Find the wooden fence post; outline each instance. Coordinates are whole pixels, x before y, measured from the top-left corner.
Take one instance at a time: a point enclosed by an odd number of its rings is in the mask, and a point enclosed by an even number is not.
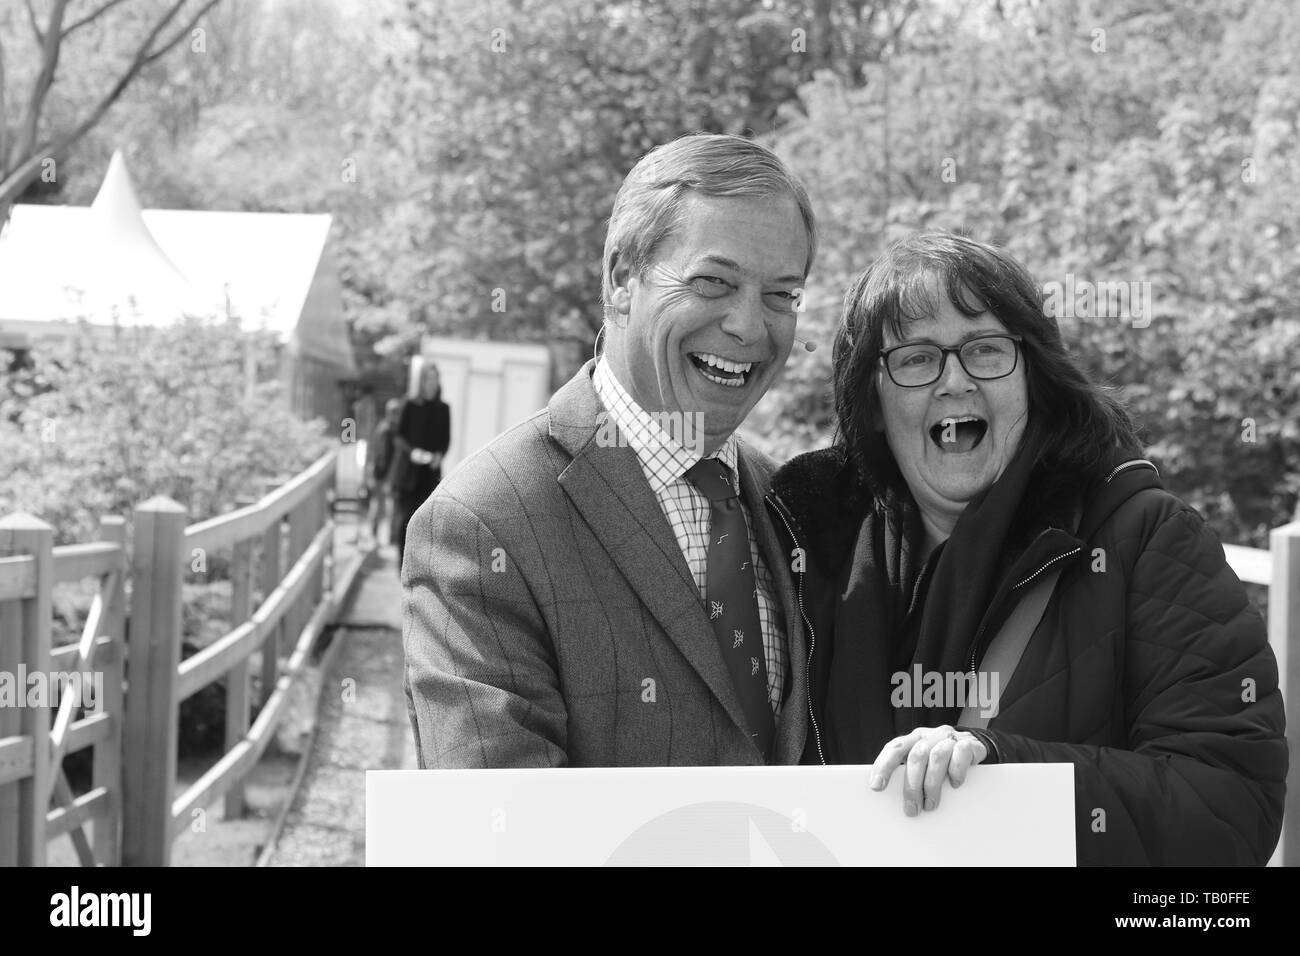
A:
[[[1269,591],[1269,636],[1278,664],[1280,687],[1288,720],[1292,757],[1289,763],[1280,862],[1283,866],[1300,866],[1300,760],[1296,759],[1295,741],[1300,738],[1300,652],[1300,521],[1273,530],[1270,535],[1272,578]]]
[[[226,678],[226,717],[224,750],[228,752],[243,738],[249,729],[250,711],[249,686],[249,660],[246,656],[231,668]],[[252,606],[253,539],[238,541],[233,547],[230,571],[232,592],[230,621],[231,629],[238,628],[250,618]],[[246,808],[244,785],[240,781],[228,791],[224,801],[225,819],[238,819],[244,816]],[[250,498],[236,503],[241,507],[254,503]]]
[[[296,505],[289,513],[289,548],[288,569],[293,567],[306,550],[314,534],[312,524],[314,519],[315,505],[313,498],[308,497]],[[287,625],[286,638],[290,647],[294,646],[311,612],[305,610],[313,599],[311,581],[293,604],[286,616]]]
[[[0,843],[16,847],[16,864],[20,866],[44,866],[46,859],[45,823],[48,805],[50,762],[50,700],[47,692],[45,706],[29,706],[27,681],[22,681],[15,689],[22,699],[17,701],[16,718],[0,713],[0,738],[16,731],[18,735],[31,737],[33,742],[33,773],[7,786],[0,786],[0,793],[11,788],[11,796],[0,800]],[[17,625],[17,663],[24,666],[28,675],[50,673],[53,569],[53,528],[33,515],[18,513],[0,520],[0,556],[30,554],[36,561],[35,595],[19,600],[17,614],[9,613],[7,623]],[[16,820],[16,842],[10,843],[4,828],[6,818]],[[0,864],[11,854],[0,848]]]
[[[336,598],[337,584],[337,562],[338,556],[336,548],[338,530],[336,524],[329,541],[328,564],[329,569],[328,590],[332,601]],[[331,524],[335,524],[335,512],[334,508],[335,496],[335,491],[333,487],[327,487],[326,492],[325,506],[326,518]],[[359,515],[357,519],[359,524],[364,524],[369,513]],[[358,543],[354,534],[354,547]]]
[[[123,776],[122,767],[123,728],[125,720],[125,697],[123,691],[126,652],[125,641],[125,598],[127,573],[125,567],[119,577],[119,585],[106,608],[102,633],[114,640],[114,652],[104,667],[104,696],[100,704],[104,713],[110,714],[110,730],[108,736],[94,747],[92,787],[106,787],[109,795],[109,808],[106,821],[97,821],[94,826],[94,855],[98,863],[110,866],[120,865],[121,857],[120,829],[121,825]],[[126,518],[119,516],[105,516],[100,519],[99,539],[120,545],[125,555],[127,544]]]
[[[177,672],[181,654],[184,553],[186,510],[172,499],[160,496],[148,500],[134,509],[133,590],[131,613],[123,793],[123,865],[166,866],[171,860],[171,808],[175,783],[178,730]]]
[[[268,526],[263,536],[260,552],[260,583],[264,601],[278,585],[281,578],[281,555],[283,539],[283,522],[278,518]],[[278,675],[278,660],[280,644],[280,636],[283,632],[282,622],[276,622],[261,647],[262,659],[260,697],[260,705],[264,706],[275,686]]]
[[[324,557],[316,576],[315,603],[319,603],[325,596],[328,577],[331,570],[333,551],[333,530],[327,542]],[[332,486],[329,482],[323,482],[316,498],[317,505],[316,510],[317,519],[316,526],[318,530],[332,523],[332,516],[329,496]]]
[[[18,781],[0,784],[0,867],[9,868],[18,866],[18,834],[20,827],[18,812]],[[0,672],[16,675],[21,657],[22,613],[21,602],[17,600],[0,601]],[[0,739],[18,735],[20,730],[21,709],[0,707]]]
[[[19,817],[19,784],[17,780],[7,783],[0,783],[0,867],[10,868],[18,866],[18,848],[21,825]],[[23,659],[22,637],[24,632],[22,624],[22,603],[19,599],[0,601],[0,672],[16,675]],[[22,712],[20,708],[0,707],[0,739],[20,735]],[[8,556],[7,552],[0,550],[0,556]]]

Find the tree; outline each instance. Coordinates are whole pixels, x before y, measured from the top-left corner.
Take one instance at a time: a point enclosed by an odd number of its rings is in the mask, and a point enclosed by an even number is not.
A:
[[[1300,13],[1279,0],[1215,4],[1150,4],[1118,3],[1100,19],[1083,3],[1016,7],[990,18],[988,9],[928,8],[908,46],[868,68],[868,83],[853,89],[831,74],[801,88],[802,107],[774,141],[806,181],[823,226],[823,243],[799,334],[828,346],[838,314],[838,295],[891,239],[923,229],[959,229],[1006,246],[1041,281],[1119,281],[1149,292],[1146,317],[1074,310],[1058,319],[1067,341],[1096,377],[1117,387],[1135,415],[1168,486],[1203,511],[1226,540],[1264,546],[1267,529],[1290,520],[1300,498],[1300,396],[1294,357],[1300,349],[1300,318],[1285,292],[1300,279],[1300,175],[1291,159],[1300,147],[1300,72],[1292,51],[1300,40]],[[827,348],[810,357],[794,354],[784,379],[757,408],[750,424],[779,458],[824,443],[832,436]]]
[[[169,0],[152,18],[139,3],[108,16],[116,8],[122,7],[128,0],[96,0],[95,8],[79,16],[69,10],[70,0],[49,0],[43,25],[32,0],[23,0],[32,51],[29,89],[19,112],[11,119],[8,107],[8,54],[0,41],[0,227],[6,222],[13,203],[38,177],[56,175],[56,164],[67,156],[69,149],[101,120],[141,70],[165,55],[191,34],[199,19],[222,0]],[[49,96],[55,84],[60,60],[82,38],[102,41],[106,32],[130,28],[127,65],[116,69],[106,88],[95,91],[89,107],[53,124],[45,114]],[[0,16],[0,36],[14,36],[25,32],[18,22],[22,16],[13,3]]]
[[[849,87],[863,82],[860,66],[896,40],[918,4],[774,0],[759,6],[744,0],[644,0],[487,3],[469,0],[411,0],[401,26],[402,46],[376,99],[368,151],[392,164],[387,176],[401,186],[386,213],[365,236],[350,276],[362,325],[391,329],[390,348],[409,349],[422,333],[547,342],[554,347],[560,376],[588,354],[604,316],[599,301],[601,253],[607,217],[620,182],[635,162],[653,146],[694,130],[768,136],[785,121],[783,112],[817,70],[835,70]]]

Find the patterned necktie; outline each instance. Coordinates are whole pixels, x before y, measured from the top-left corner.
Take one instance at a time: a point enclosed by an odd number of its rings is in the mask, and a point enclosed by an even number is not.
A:
[[[756,585],[747,526],[738,496],[732,486],[731,469],[717,458],[707,458],[700,461],[686,472],[686,478],[710,500],[711,512],[707,561],[706,594],[709,617],[743,710],[751,737],[766,760],[769,755],[775,731],[773,714],[769,703],[764,648],[759,618]]]

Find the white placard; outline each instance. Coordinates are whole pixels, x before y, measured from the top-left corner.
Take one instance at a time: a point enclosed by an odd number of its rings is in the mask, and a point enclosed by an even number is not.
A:
[[[903,811],[901,770],[895,772],[886,791],[869,791],[867,766],[378,771],[367,772],[366,819],[366,865],[980,865],[1075,866],[1073,765],[1066,763],[997,765],[974,768],[959,791],[945,786],[938,809],[907,818]]]

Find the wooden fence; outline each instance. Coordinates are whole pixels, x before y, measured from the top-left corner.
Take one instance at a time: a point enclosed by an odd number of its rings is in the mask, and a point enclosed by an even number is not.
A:
[[[1253,549],[1230,545],[1224,547],[1228,562],[1242,581],[1269,586],[1268,627],[1269,641],[1277,660],[1279,679],[1287,720],[1287,734],[1291,752],[1288,772],[1284,827],[1281,840],[1270,865],[1300,866],[1300,751],[1294,744],[1300,737],[1300,520],[1272,530],[1268,550]]]
[[[224,796],[227,816],[243,812],[242,781],[268,745],[316,639],[338,610],[366,558],[362,552],[336,574],[331,499],[342,455],[335,450],[256,503],[190,526],[184,508],[167,498],[154,498],[134,508],[129,549],[126,520],[117,516],[102,519],[98,542],[54,548],[51,526],[26,514],[0,519],[0,674],[61,676],[61,695],[51,686],[47,700],[28,700],[28,686],[17,686],[18,706],[0,706],[0,865],[43,865],[48,840],[69,833],[82,865],[168,865],[173,839],[214,801]],[[180,703],[222,677],[226,678],[225,754],[180,796],[175,795]],[[181,661],[183,589],[186,568],[199,570],[218,553],[230,555],[232,630],[190,658]],[[78,643],[51,648],[52,585],[92,578],[99,584]],[[76,797],[61,764],[65,756],[94,747],[91,789]],[[102,675],[102,692],[79,718],[85,694],[68,693],[70,674]],[[260,711],[250,726],[251,657],[261,650]],[[264,596],[254,608],[255,588]]]
[[[265,750],[315,640],[339,608],[360,568],[364,553],[336,576],[333,565],[333,524],[329,499],[341,468],[333,451],[262,500],[229,514],[187,526],[184,509],[166,498],[153,498],[133,511],[133,546],[128,553],[126,520],[115,516],[102,519],[98,542],[54,548],[52,528],[29,515],[0,518],[0,673],[102,672],[104,692],[93,713],[77,719],[73,693],[45,706],[0,706],[0,865],[41,865],[47,840],[70,833],[82,864],[167,865],[173,839],[211,802],[224,795],[228,815],[242,809],[241,781]],[[1241,580],[1269,586],[1269,641],[1277,658],[1290,740],[1300,739],[1300,521],[1272,531],[1269,551],[1226,545],[1226,556]],[[232,630],[199,653],[181,662],[183,571],[223,548],[231,551]],[[227,679],[225,753],[210,770],[178,797],[174,796],[179,704],[224,675]],[[95,578],[99,585],[78,643],[51,648],[52,585]],[[1284,833],[1273,863],[1300,864],[1300,761],[1293,752],[1289,773]],[[76,797],[61,766],[65,756],[94,746],[91,789]],[[250,658],[261,648],[261,711],[250,727]],[[126,584],[132,582],[128,646]],[[254,573],[264,598],[254,609]]]

